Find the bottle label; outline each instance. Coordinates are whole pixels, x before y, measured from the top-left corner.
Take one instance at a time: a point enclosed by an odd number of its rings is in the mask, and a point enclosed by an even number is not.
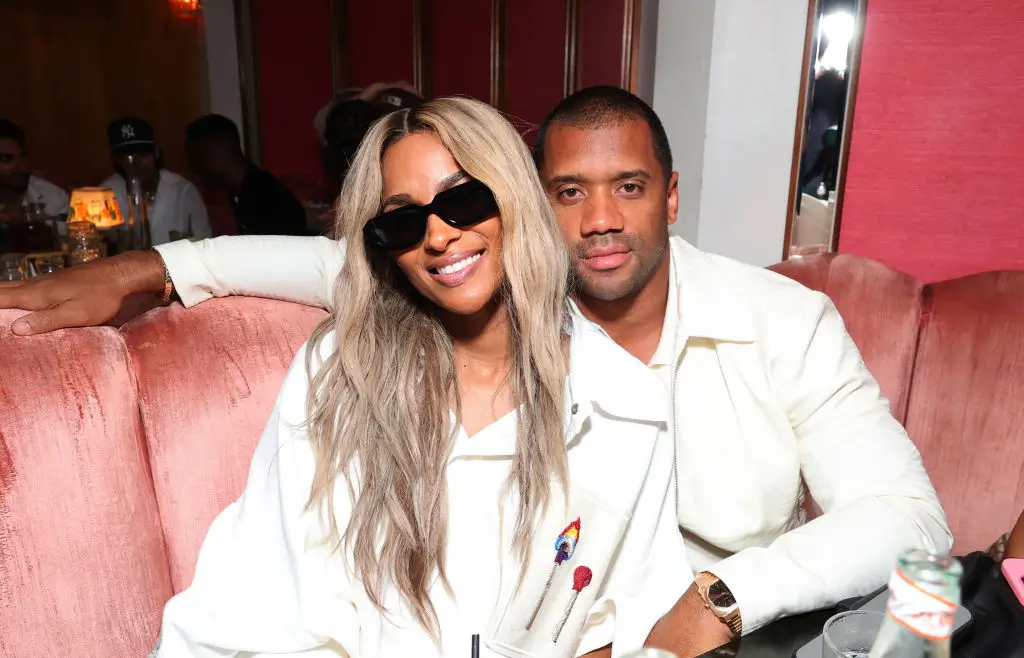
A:
[[[897,569],[893,574],[889,586],[890,594],[888,604],[889,615],[897,622],[917,635],[935,641],[942,641],[951,638],[957,604],[934,593],[927,591],[916,585]]]

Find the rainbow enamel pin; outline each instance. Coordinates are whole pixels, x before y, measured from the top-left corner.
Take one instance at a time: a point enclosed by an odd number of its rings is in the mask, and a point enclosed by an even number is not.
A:
[[[556,554],[548,578],[535,608],[526,626],[526,631],[531,629],[548,594],[553,579],[558,569],[562,563],[569,560],[574,553],[579,540],[580,532],[580,519],[579,517],[564,529],[556,540],[555,545]]]

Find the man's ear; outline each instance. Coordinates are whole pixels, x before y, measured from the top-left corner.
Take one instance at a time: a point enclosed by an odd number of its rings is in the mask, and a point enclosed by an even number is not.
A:
[[[670,176],[667,186],[667,199],[666,197],[668,225],[672,225],[677,221],[678,205],[678,172],[673,171]]]

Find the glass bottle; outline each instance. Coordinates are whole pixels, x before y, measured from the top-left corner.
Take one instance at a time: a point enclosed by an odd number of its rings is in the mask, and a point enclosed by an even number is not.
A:
[[[128,243],[127,248],[131,250],[147,250],[153,247],[150,230],[149,217],[149,203],[140,178],[136,175],[134,170],[135,164],[133,155],[128,155],[126,190],[128,203],[128,214],[126,218],[128,235]]]
[[[960,600],[960,582],[962,567],[957,560],[949,556],[913,549],[900,555],[890,581],[887,614],[868,658],[949,658],[951,654],[951,639],[956,610]]]
[[[68,262],[72,266],[96,260],[101,258],[100,237],[95,227],[91,222],[83,221],[73,221],[68,223]]]

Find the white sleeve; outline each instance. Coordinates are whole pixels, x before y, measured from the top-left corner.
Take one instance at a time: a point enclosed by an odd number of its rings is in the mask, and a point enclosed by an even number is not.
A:
[[[894,417],[831,301],[823,295],[815,295],[817,301],[792,317],[786,328],[793,350],[777,356],[771,371],[780,399],[785,405],[797,439],[802,475],[823,515],[785,534],[766,547],[748,547],[708,569],[724,581],[738,601],[745,634],[781,617],[830,606],[845,598],[865,594],[885,584],[899,552],[914,546],[942,552],[949,551],[953,539],[936,493],[923,466],[919,452]]]
[[[182,199],[182,205],[186,228],[188,224],[188,219],[191,215],[191,225],[193,238],[206,239],[213,237],[208,215],[207,209],[199,191],[194,185],[189,184],[184,187]]]
[[[52,204],[57,210],[57,214],[66,214],[69,210],[69,206],[70,196],[68,192],[58,186],[54,185],[52,192]]]
[[[170,600],[165,609],[157,658],[207,658],[279,656],[299,656],[306,658],[346,658],[358,652],[359,626],[350,580],[338,576],[344,569],[330,569],[329,560],[339,558],[338,553],[318,547],[323,535],[317,515],[306,510],[314,469],[314,458],[297,413],[304,408],[306,389],[305,350],[301,350],[288,376],[254,456],[243,495],[214,520],[200,550],[196,572],[190,587]],[[348,511],[343,508],[335,512],[342,518]]]
[[[344,263],[345,252],[344,243],[322,237],[270,236],[226,236],[197,242],[179,241],[154,247],[162,257],[179,296],[186,308],[215,297],[239,295],[285,300],[330,310],[333,305],[333,291],[334,283]]]
[[[660,432],[645,482],[621,546],[614,560],[601,596],[593,605],[586,620],[576,654],[578,656],[611,644],[613,656],[623,656],[642,647],[655,624],[672,608],[693,581],[693,572],[686,555],[684,541],[678,527],[674,502],[675,483],[674,448],[671,437],[665,432]]]

